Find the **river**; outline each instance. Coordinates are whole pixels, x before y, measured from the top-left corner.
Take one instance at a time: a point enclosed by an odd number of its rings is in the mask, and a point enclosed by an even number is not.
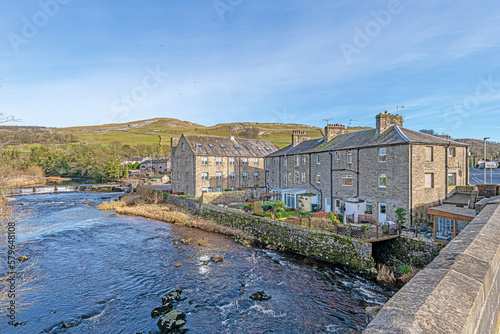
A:
[[[41,279],[29,285],[30,290],[17,297],[16,303],[29,303],[18,311],[16,321],[27,323],[23,326],[9,326],[5,317],[0,323],[0,333],[159,333],[155,320],[151,319],[151,310],[161,305],[161,297],[171,289],[182,289],[183,300],[176,307],[186,312],[188,333],[358,333],[366,327],[365,307],[384,304],[394,294],[368,280],[329,265],[305,258],[264,249],[246,247],[225,236],[138,217],[123,216],[97,210],[95,204],[115,198],[119,194],[81,193],[47,194],[18,196],[12,203],[16,208],[32,215],[22,224],[33,227],[34,231],[17,241],[25,243],[25,253],[38,262],[37,273]],[[249,296],[260,290],[273,297],[266,301],[252,301]],[[224,262],[210,262],[211,257],[218,254],[224,255]],[[180,238],[192,239],[190,244],[173,243]]]

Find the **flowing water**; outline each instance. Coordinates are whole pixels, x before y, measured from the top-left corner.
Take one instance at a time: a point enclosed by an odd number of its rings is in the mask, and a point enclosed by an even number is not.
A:
[[[356,333],[362,331],[366,324],[365,307],[384,304],[393,293],[365,279],[334,267],[305,258],[257,248],[248,248],[225,236],[138,217],[123,216],[97,210],[94,205],[119,195],[98,193],[66,193],[18,196],[11,204],[19,210],[31,212],[31,217],[23,224],[34,227],[34,231],[20,240],[25,242],[25,253],[38,261],[37,273],[40,277],[16,302],[29,302],[17,314],[17,322],[27,321],[24,326],[8,326],[6,318],[0,320],[0,333],[159,333],[155,320],[151,319],[151,310],[161,305],[161,297],[171,289],[182,289],[183,300],[175,306],[185,312],[189,333]],[[249,296],[260,290],[273,297],[266,301],[253,301]],[[224,255],[224,262],[210,262],[211,257],[218,254]],[[180,238],[193,239],[189,244],[173,243]]]

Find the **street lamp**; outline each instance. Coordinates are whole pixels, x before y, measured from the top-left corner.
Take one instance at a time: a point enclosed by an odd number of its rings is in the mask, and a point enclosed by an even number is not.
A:
[[[482,140],[484,140],[484,158],[483,162],[484,176],[484,184],[486,184],[486,140],[489,139],[490,139],[490,137],[486,137]]]

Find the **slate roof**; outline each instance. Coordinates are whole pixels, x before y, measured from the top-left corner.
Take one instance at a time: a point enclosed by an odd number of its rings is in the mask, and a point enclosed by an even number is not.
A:
[[[191,147],[195,155],[203,156],[236,157],[264,157],[278,150],[279,149],[268,140],[244,139],[236,138],[232,139],[228,137],[205,136],[197,135],[183,135]]]
[[[337,136],[329,142],[325,143],[323,139],[308,140],[300,143],[294,147],[289,146],[270,155],[270,157],[276,156],[300,154],[306,153],[330,151],[382,146],[395,145],[406,145],[410,143],[417,144],[447,145],[451,143],[454,146],[470,146],[467,144],[446,139],[439,137],[433,136],[397,126],[391,126],[379,135],[376,135],[376,130],[374,129],[349,133]]]

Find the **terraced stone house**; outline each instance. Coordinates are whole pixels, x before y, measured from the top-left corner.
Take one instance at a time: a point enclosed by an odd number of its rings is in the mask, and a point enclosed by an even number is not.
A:
[[[203,192],[220,192],[228,190],[253,189],[256,195],[265,191],[264,157],[278,150],[269,140],[240,139],[232,137],[223,137],[192,135],[183,134],[179,139],[171,138],[171,164],[172,168],[171,183],[173,192],[188,194],[192,197],[201,196]]]
[[[413,217],[422,218],[427,215],[427,207],[431,204],[446,198],[456,185],[468,185],[468,145],[461,143],[403,128],[403,117],[386,113],[376,115],[376,129],[350,133],[345,126],[337,124],[326,125],[324,138],[311,140],[305,132],[294,131],[292,135],[292,145],[270,154],[266,158],[266,184],[269,192],[280,193],[287,207],[300,208],[309,201],[315,209],[328,212],[345,213],[346,217],[355,222],[365,219],[377,222],[382,222],[387,220],[396,221],[396,208],[405,208],[409,219]]]

